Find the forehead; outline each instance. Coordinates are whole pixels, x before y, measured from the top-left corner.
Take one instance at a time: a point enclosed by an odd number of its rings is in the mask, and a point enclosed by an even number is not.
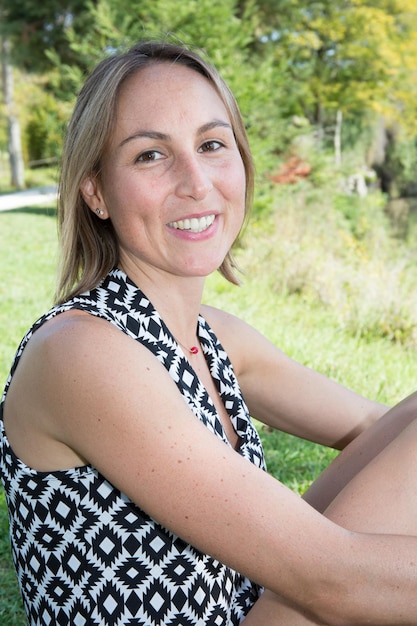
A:
[[[216,117],[220,115],[226,121],[230,122],[230,117],[226,106],[214,85],[205,76],[190,68],[179,63],[157,62],[143,67],[125,81],[120,90],[115,115],[116,127],[130,122],[141,123],[170,123],[176,118],[185,118],[191,125],[193,118],[204,117]]]

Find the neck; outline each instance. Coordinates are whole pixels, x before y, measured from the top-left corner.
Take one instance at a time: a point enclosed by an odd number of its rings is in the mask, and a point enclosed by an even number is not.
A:
[[[134,271],[130,268],[121,267],[129,277],[144,293],[151,302],[176,340],[188,353],[195,354],[194,348],[199,348],[198,339],[196,335],[198,318],[200,311],[205,279],[201,277],[181,277],[157,273],[151,276],[146,273]]]

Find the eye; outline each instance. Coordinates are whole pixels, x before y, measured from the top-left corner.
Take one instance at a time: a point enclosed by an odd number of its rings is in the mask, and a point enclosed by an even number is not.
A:
[[[162,154],[156,150],[147,150],[139,155],[136,160],[138,162],[153,162],[158,160],[162,158]]]
[[[224,147],[223,143],[217,140],[208,140],[203,143],[200,147],[198,151],[201,152],[213,152],[218,150],[222,147]]]

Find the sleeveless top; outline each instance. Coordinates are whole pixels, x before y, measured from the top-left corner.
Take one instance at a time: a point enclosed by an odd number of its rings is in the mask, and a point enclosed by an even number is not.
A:
[[[7,439],[2,420],[4,402],[10,382],[25,346],[32,335],[44,322],[65,311],[79,309],[107,320],[129,336],[145,345],[166,368],[195,416],[228,445],[228,441],[211,400],[173,336],[146,297],[121,270],[112,270],[98,287],[52,309],[37,321],[24,337],[17,352],[3,396],[0,411],[0,471],[8,505],[13,559],[29,623],[33,626],[204,626],[230,626],[240,624],[261,593],[261,588],[237,572],[191,546],[155,521],[90,465],[62,471],[40,472],[33,470],[15,455]],[[216,337],[201,315],[198,321],[198,336],[213,379],[240,440],[239,454],[260,468],[265,469],[262,444],[252,424],[230,361]]]

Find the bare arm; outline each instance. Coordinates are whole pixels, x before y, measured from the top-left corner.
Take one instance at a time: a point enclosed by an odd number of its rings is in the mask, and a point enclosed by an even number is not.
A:
[[[322,375],[298,363],[287,356],[256,330],[241,320],[216,309],[205,308],[204,313],[225,348],[231,359],[251,415],[266,424],[283,431],[337,449],[342,449],[388,410],[388,407],[364,398]]]
[[[370,401],[317,373],[295,362],[280,351],[255,330],[240,320],[215,309],[208,309],[208,314],[234,359],[240,383],[253,416],[274,427],[328,446],[344,449],[334,462],[318,477],[303,498],[322,513],[346,485],[416,418],[412,396],[390,410],[386,406]]]
[[[311,626],[314,624],[321,626],[327,626],[323,621],[316,621],[313,616],[308,617],[305,613],[292,608],[284,600],[268,590],[266,590],[247,615],[243,622],[244,626],[258,626],[262,625],[275,626],[281,626],[285,623],[285,626]]]
[[[15,375],[16,384],[27,391],[21,399],[10,389],[7,429],[13,446],[23,456],[19,446],[25,447],[25,433],[32,428],[44,443],[42,459],[36,456],[39,470],[57,462],[62,447],[91,463],[117,487],[161,523],[193,545],[268,588],[296,607],[330,624],[410,624],[417,613],[417,573],[409,555],[417,555],[417,539],[369,535],[348,532],[318,513],[300,498],[270,476],[256,468],[213,435],[193,416],[166,371],[147,350],[101,320],[82,318],[75,320],[69,316],[38,331],[31,340]],[[30,415],[25,425],[19,430],[21,415]],[[25,454],[30,456],[36,452],[28,442]]]
[[[415,475],[417,471],[417,464],[415,451],[417,442],[417,395],[413,394],[394,407],[388,414],[356,440],[339,457],[348,456],[348,473],[352,462],[359,470],[345,481],[344,487],[324,512],[326,516],[344,527],[366,533],[399,533],[404,536],[417,534],[417,507],[415,495]],[[317,623],[315,619],[309,618],[305,612],[290,607],[289,603],[267,590],[250,613],[244,624],[268,623],[270,626],[284,623],[289,626],[304,626]],[[368,436],[375,427],[375,437],[378,441],[377,445]],[[365,453],[368,446],[371,450],[370,456]],[[368,457],[368,462],[364,464],[362,457]],[[319,490],[314,490],[313,484],[314,500]],[[414,625],[417,621],[416,616],[410,623]],[[326,473],[331,475],[332,465]],[[348,450],[353,447],[352,453]]]

